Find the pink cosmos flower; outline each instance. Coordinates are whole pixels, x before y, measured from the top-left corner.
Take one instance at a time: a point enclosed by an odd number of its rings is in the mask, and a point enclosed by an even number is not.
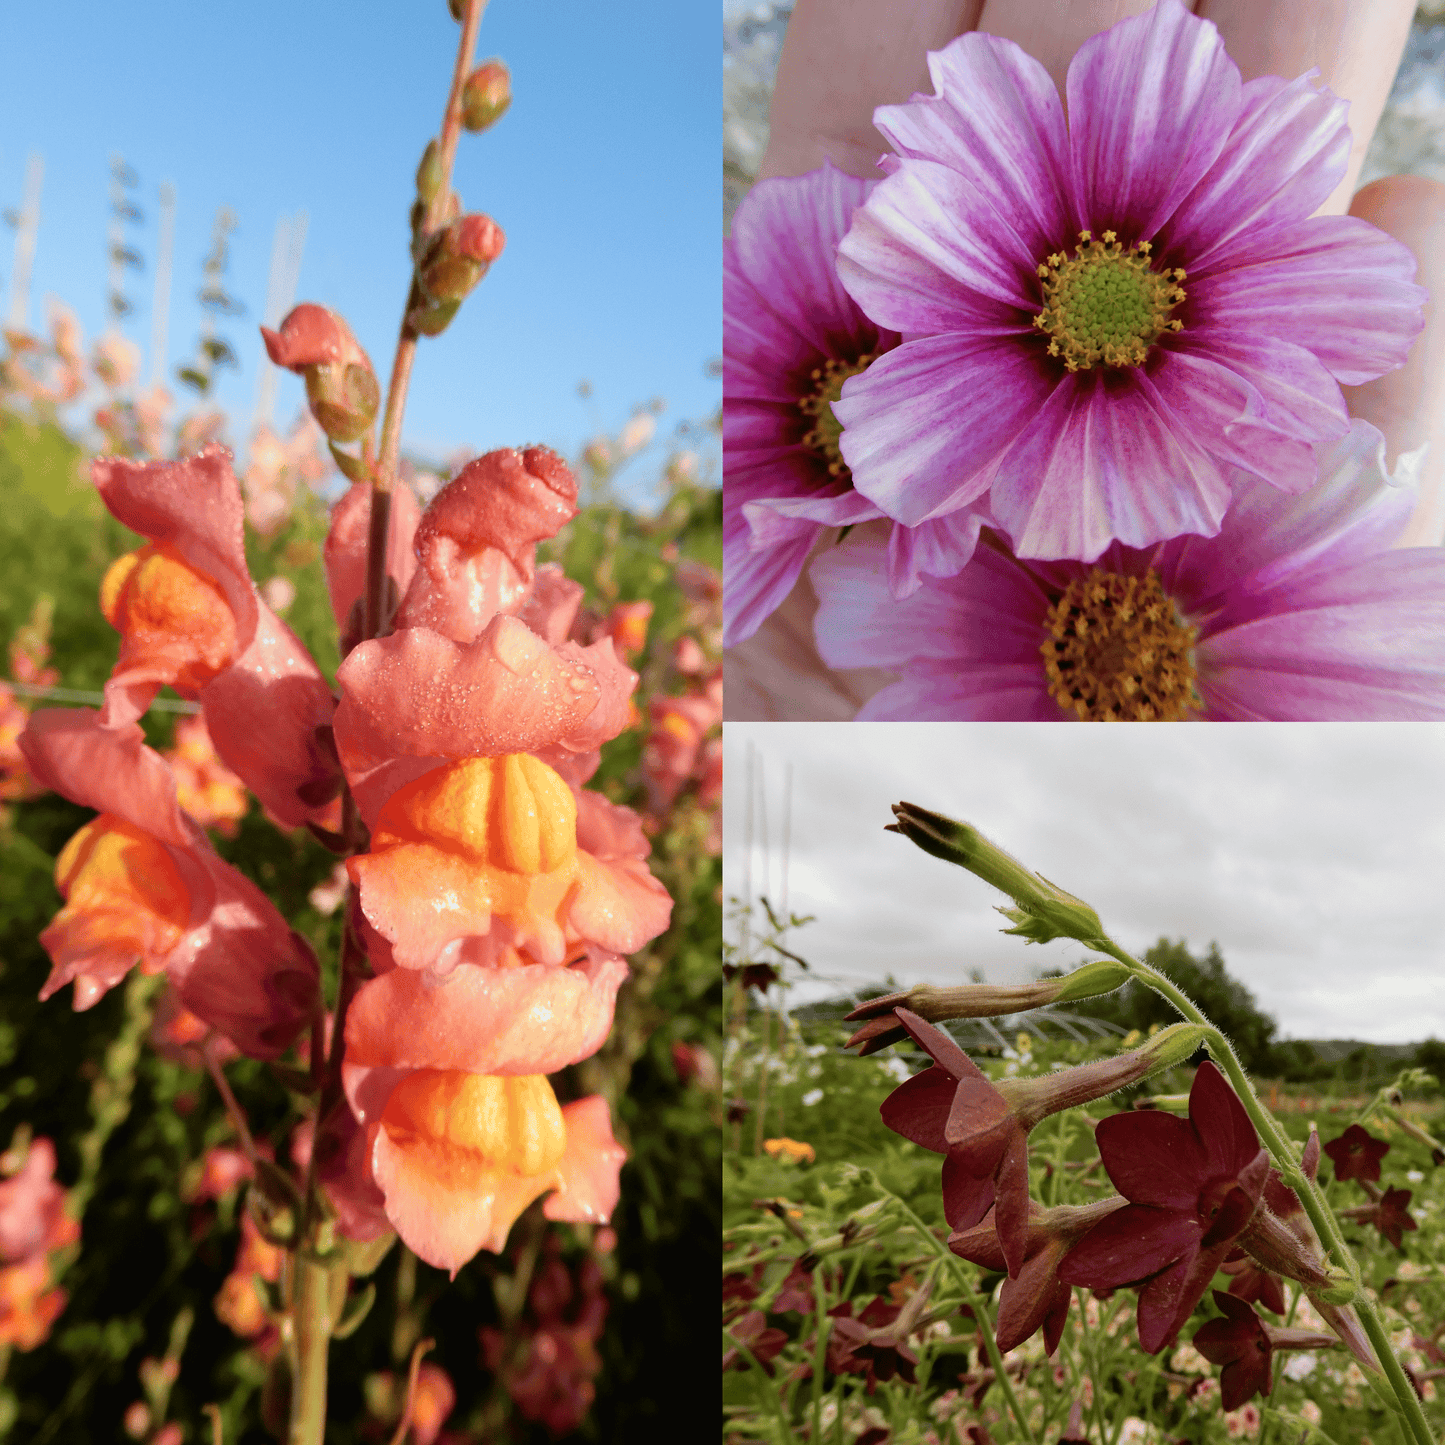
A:
[[[108,457],[94,462],[93,477],[107,507],[122,523],[149,539],[150,544],[112,564],[102,584],[101,607],[122,638],[120,656],[108,684],[102,718],[106,726],[123,728],[141,715],[164,684],[201,703],[216,750],[284,828],[324,819],[340,782],[334,759],[317,743],[316,730],[329,725],[335,703],[329,687],[304,645],[261,599],[246,567],[242,497],[227,452],[215,444],[184,461],[143,464]]]
[[[68,842],[57,860],[57,884],[67,904],[40,937],[54,963],[41,1000],[74,981],[76,1009],[90,1008],[139,961],[147,972],[166,971],[184,1007],[256,1059],[277,1059],[309,1021],[317,1004],[318,970],[315,956],[257,887],[214,853],[202,829],[179,809],[175,778],[159,755],[145,746],[140,726],[106,727],[91,709],[43,709],[34,713],[20,744],[36,778],[73,801],[100,813]]]
[[[838,426],[829,408],[845,378],[898,343],[898,335],[875,326],[841,288],[833,256],[853,213],[869,186],[827,166],[806,176],[760,181],[740,206],[724,249],[724,444],[725,646],[733,646],[749,637],[790,592],[821,529],[881,516],[882,511],[855,492],[837,445]]]
[[[1138,549],[1186,533],[1217,535],[1235,486],[1247,476],[1294,495],[1315,481],[1313,445],[1342,437],[1348,424],[1339,384],[1359,384],[1401,365],[1420,327],[1425,293],[1411,282],[1416,263],[1405,247],[1356,217],[1311,217],[1344,175],[1350,146],[1345,103],[1306,77],[1243,82],[1214,25],[1191,15],[1179,0],[1165,0],[1085,42],[1070,64],[1063,101],[1043,65],[1008,40],[969,32],[928,58],[936,94],[877,109],[874,122],[896,150],[838,250],[841,280],[871,320],[910,338],[846,385],[835,411],[844,428],[840,448],[859,493],[907,526],[947,517],[984,499],[1020,557],[1094,560],[1114,541]]]
[[[904,674],[861,708],[859,718],[1041,721],[1178,719],[1303,721],[1440,719],[1445,716],[1445,556],[1438,547],[1390,550],[1412,511],[1409,488],[1390,485],[1382,466],[1382,438],[1368,423],[1356,422],[1341,443],[1321,450],[1319,482],[1297,497],[1258,481],[1244,484],[1215,538],[1182,537],[1142,550],[1114,544],[1096,563],[1025,561],[992,532],[958,577],[928,582],[902,602],[889,595],[883,540],[859,533],[817,560],[810,571],[821,602],[816,625],[820,653],[831,667],[889,667]]]

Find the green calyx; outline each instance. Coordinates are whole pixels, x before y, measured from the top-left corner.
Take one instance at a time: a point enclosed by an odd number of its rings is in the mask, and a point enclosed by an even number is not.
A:
[[[1112,960],[1093,960],[1067,975],[1061,982],[1062,986],[1055,997],[1054,1002],[1070,1002],[1106,994],[1123,986],[1132,976],[1130,971],[1122,964]]]
[[[1086,370],[1100,364],[1120,367],[1142,364],[1151,345],[1167,330],[1180,331],[1183,323],[1169,313],[1187,297],[1177,283],[1186,279],[1184,269],[1156,271],[1150,266],[1150,242],[1136,242],[1126,250],[1111,229],[1102,232],[1103,240],[1094,240],[1090,231],[1084,230],[1073,258],[1055,252],[1037,267],[1042,284],[1043,309],[1034,318],[1034,325],[1050,337],[1049,355],[1061,358],[1069,371]]]

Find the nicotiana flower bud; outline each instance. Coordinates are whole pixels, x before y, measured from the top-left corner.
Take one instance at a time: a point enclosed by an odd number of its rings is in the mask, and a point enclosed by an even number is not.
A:
[[[479,65],[466,80],[462,96],[463,124],[467,130],[477,132],[487,129],[499,119],[509,108],[512,99],[509,69],[499,58],[492,58]]]
[[[848,1048],[862,1043],[861,1058],[902,1040],[906,1032],[893,1011],[900,1006],[933,1023],[952,1018],[980,1018],[1019,1013],[1058,1002],[1067,1002],[1108,993],[1128,982],[1130,975],[1127,967],[1112,960],[1094,960],[1065,976],[1043,979],[1028,985],[968,984],[945,989],[922,983],[908,991],[872,998],[846,1016],[846,1021],[868,1020],[848,1041]]]
[[[885,829],[901,833],[929,853],[969,870],[1013,898],[1018,908],[998,910],[1017,925],[1004,932],[1021,935],[1031,942],[1046,942],[1062,936],[1092,943],[1105,935],[1102,924],[1091,907],[1039,876],[992,843],[971,826],[906,802],[893,806],[896,821]]]
[[[312,413],[330,440],[345,443],[357,440],[369,429],[379,406],[380,393],[374,370],[364,350],[359,346],[344,320],[328,309],[305,302],[288,313],[278,332],[260,328],[271,362],[303,376]]]
[[[417,274],[420,287],[429,300],[439,303],[460,302],[472,290],[503,250],[506,239],[502,229],[484,214],[469,214],[454,220],[426,240],[418,263]]]

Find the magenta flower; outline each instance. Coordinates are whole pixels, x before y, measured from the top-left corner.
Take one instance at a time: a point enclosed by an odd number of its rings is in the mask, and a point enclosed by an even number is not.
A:
[[[1144,550],[1114,544],[1096,563],[1023,561],[991,532],[959,576],[926,584],[903,602],[890,596],[881,541],[868,527],[815,561],[810,573],[821,602],[815,625],[820,653],[830,667],[892,667],[904,675],[864,704],[859,719],[1062,721],[1083,720],[1413,720],[1445,718],[1445,554],[1438,548],[1390,549],[1412,511],[1412,493],[1385,477],[1380,434],[1357,421],[1343,441],[1322,451],[1319,481],[1296,498],[1258,481],[1242,486],[1216,538],[1181,537]]]
[[[743,642],[789,594],[821,529],[882,517],[884,512],[856,492],[838,447],[839,426],[830,408],[844,382],[898,344],[899,336],[872,323],[844,291],[836,270],[835,251],[869,185],[829,166],[801,177],[767,179],[754,188],[738,210],[724,252],[725,646]],[[894,530],[893,563],[900,579],[921,570],[948,575],[966,563],[978,534],[978,520],[963,513],[950,521]]]
[[[1293,495],[1314,481],[1313,445],[1343,436],[1348,423],[1339,383],[1358,384],[1401,365],[1420,327],[1425,293],[1411,282],[1416,264],[1406,248],[1355,217],[1311,217],[1344,174],[1350,145],[1345,103],[1307,77],[1242,81],[1215,28],[1172,0],[1086,41],[1068,67],[1065,108],[1045,68],[1011,41],[973,32],[928,57],[936,94],[877,109],[874,122],[897,150],[838,250],[842,282],[870,318],[910,338],[843,389],[841,450],[859,492],[907,526],[942,518],[985,500],[1020,556],[1093,560],[1113,541],[1140,548],[1186,533],[1216,535],[1237,482],[1252,476]]]
[[[1110,1179],[1129,1203],[1096,1226],[1064,1257],[1057,1277],[1070,1285],[1106,1290],[1143,1282],[1137,1324],[1141,1348],[1151,1355],[1172,1342],[1258,1208],[1269,1170],[1269,1155],[1262,1149],[1247,1113],[1218,1069],[1206,1060],[1196,1071],[1187,1120],[1157,1111],[1119,1113],[1099,1122],[1095,1137]]]

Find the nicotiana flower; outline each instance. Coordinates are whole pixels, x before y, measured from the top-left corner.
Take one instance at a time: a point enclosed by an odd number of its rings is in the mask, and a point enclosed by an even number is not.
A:
[[[1223,1408],[1232,1412],[1257,1392],[1265,1398],[1271,1389],[1273,1351],[1278,1350],[1309,1350],[1333,1347],[1337,1342],[1332,1335],[1309,1330],[1273,1326],[1261,1321],[1248,1303],[1230,1294],[1214,1291],[1213,1298],[1224,1316],[1207,1322],[1194,1336],[1194,1346],[1208,1361],[1222,1366],[1220,1382]]]
[[[1318,482],[1301,496],[1290,496],[1258,480],[1242,485],[1217,537],[1181,537],[1143,550],[1114,544],[1094,563],[1024,561],[991,531],[958,577],[926,583],[906,601],[891,598],[885,576],[884,543],[866,527],[815,562],[810,572],[821,602],[816,624],[820,654],[831,667],[888,667],[904,674],[860,709],[860,719],[1063,721],[1082,720],[1417,720],[1445,718],[1445,553],[1438,548],[1390,549],[1412,511],[1412,489],[1391,485],[1383,469],[1383,438],[1370,424],[1356,421],[1343,441],[1321,450]]]
[[[1250,1118],[1217,1067],[1207,1061],[1199,1065],[1191,1091],[1188,1120],[1153,1110],[1116,1114],[1099,1122],[1095,1137],[1109,1177],[1129,1203],[1098,1224],[1071,1249],[1058,1268],[1058,1278],[1071,1285],[1107,1290],[1146,1281],[1139,1297],[1138,1324],[1140,1346],[1154,1354],[1174,1339],[1259,1206],[1269,1169],[1269,1155],[1260,1145]]]
[[[1069,66],[1064,106],[1045,68],[1010,40],[966,33],[928,59],[936,93],[875,111],[875,123],[896,150],[838,250],[842,283],[871,319],[909,338],[846,386],[834,411],[844,426],[840,448],[858,491],[900,522],[915,526],[985,500],[1020,556],[1093,560],[1114,540],[1137,549],[1184,533],[1217,534],[1237,481],[1248,475],[1293,495],[1314,481],[1312,445],[1342,436],[1348,423],[1339,385],[1360,383],[1401,365],[1420,327],[1425,293],[1411,282],[1416,264],[1406,248],[1358,218],[1311,216],[1343,177],[1350,147],[1345,103],[1306,77],[1242,80],[1215,27],[1174,0],[1165,0],[1084,43]]]
[[[1381,1159],[1391,1150],[1389,1144],[1372,1136],[1361,1125],[1353,1124],[1341,1135],[1322,1147],[1334,1166],[1336,1180],[1341,1182],[1352,1179],[1364,1181],[1379,1181],[1381,1177]]]
[[[834,253],[868,185],[830,167],[801,177],[760,181],[740,206],[724,249],[724,417],[725,646],[749,638],[792,589],[820,529],[884,515],[855,492],[838,448],[839,426],[830,408],[844,383],[900,339],[870,322],[841,287]]]

